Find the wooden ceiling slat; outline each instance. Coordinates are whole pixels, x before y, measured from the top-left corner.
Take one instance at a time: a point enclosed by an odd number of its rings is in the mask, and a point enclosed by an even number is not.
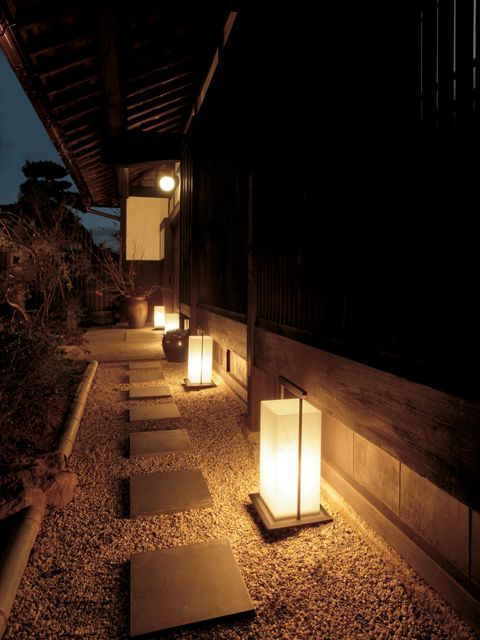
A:
[[[67,107],[72,104],[76,104],[83,102],[93,101],[94,99],[98,100],[103,94],[103,90],[99,84],[96,83],[91,85],[90,90],[79,90],[75,88],[62,93],[61,97],[57,97],[48,101],[54,111],[60,113],[63,107]]]
[[[96,159],[98,161],[102,160],[101,159],[101,151],[99,147],[96,148],[91,150],[83,153],[76,153],[75,156],[78,160],[78,161],[83,163],[86,159],[91,157]]]
[[[97,127],[95,126],[96,122],[91,112],[84,116],[80,117],[76,120],[70,119],[63,127],[66,132],[74,133],[82,130],[85,128],[89,128],[93,131],[97,130]],[[101,111],[100,104],[97,111],[100,116]],[[73,121],[76,124],[72,125]],[[98,130],[98,134],[100,133]]]
[[[192,83],[185,81],[177,86],[170,84],[168,90],[160,93],[158,91],[150,93],[148,97],[144,95],[144,99],[129,103],[127,107],[127,115],[132,115],[138,113],[138,110],[147,105],[154,105],[161,100],[182,92],[185,93],[192,94]]]
[[[72,121],[82,119],[87,115],[96,112],[100,112],[99,105],[95,106],[69,115],[62,115],[58,116],[58,120],[62,126]]]
[[[42,78],[54,76],[68,72],[76,68],[92,68],[95,62],[94,56],[90,53],[81,52],[81,55],[74,56],[69,60],[62,59],[62,62],[59,67],[59,59],[56,64],[53,63],[37,73],[38,77]]]
[[[180,73],[184,71],[187,65],[191,69],[193,62],[193,55],[185,55],[185,56],[168,61],[166,60],[158,61],[154,64],[145,64],[141,66],[142,72],[139,74],[130,76],[128,84],[128,94],[133,96],[137,88],[136,83],[142,88],[145,86],[145,79],[160,74],[167,78],[175,76],[174,69],[181,69]]]
[[[153,114],[145,118],[142,118],[136,121],[132,122],[129,121],[129,130],[133,130],[151,122],[156,121],[163,120],[167,116],[174,114],[179,115],[186,118],[186,112],[180,109],[178,104],[171,108],[166,109],[162,106],[157,109],[155,114]],[[189,104],[190,101],[184,100],[184,104]]]
[[[73,27],[58,29],[47,32],[36,38],[29,38],[27,44],[29,55],[34,59],[45,54],[51,54],[63,48],[76,49],[81,49],[91,45],[92,41],[90,37],[83,34],[79,36],[79,31],[77,26]]]
[[[83,151],[93,148],[98,148],[100,150],[101,144],[96,135],[95,137],[85,144],[70,144],[69,146],[72,151],[75,155],[79,155]]]
[[[150,170],[169,149],[168,144],[157,146],[152,133],[181,136],[199,87],[207,72],[212,52],[220,41],[225,22],[227,1],[217,0],[207,3],[195,3],[186,10],[184,2],[171,5],[155,2],[140,3],[122,11],[110,3],[97,2],[98,8],[76,0],[60,4],[52,0],[6,0],[11,14],[9,21],[19,37],[14,45],[19,52],[20,70],[29,80],[23,84],[34,88],[29,93],[46,126],[60,149],[86,203],[92,202],[100,206],[119,202],[118,187],[114,166],[115,160],[132,158],[132,178],[140,170]],[[118,154],[109,155],[105,152],[116,148],[107,142],[113,137],[132,141],[145,133],[145,142],[134,147],[118,148]],[[126,33],[125,22],[135,25]]]
[[[175,116],[158,122],[148,127],[143,128],[142,131],[146,132],[155,131],[159,133],[166,133],[167,129],[163,128],[167,125],[172,125],[168,127],[168,130],[178,130],[178,125],[185,121],[185,116],[179,114]],[[176,123],[175,127],[171,124],[175,122]]]
[[[159,114],[172,105],[177,105],[178,108],[183,110],[183,106],[187,103],[191,106],[192,102],[192,98],[190,92],[184,93],[177,97],[161,103],[160,105],[156,104],[139,112],[136,112],[128,115],[127,120],[130,126],[138,122],[144,122],[145,120],[144,116],[148,114]]]
[[[72,70],[72,71],[67,79],[66,78],[51,80],[48,79],[44,80],[44,91],[51,97],[61,94],[88,83],[99,83],[99,75],[91,68],[80,68]]]

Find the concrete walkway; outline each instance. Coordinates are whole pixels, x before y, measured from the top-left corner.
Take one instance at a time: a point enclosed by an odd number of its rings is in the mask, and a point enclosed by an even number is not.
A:
[[[141,329],[130,329],[127,324],[120,324],[109,327],[97,327],[88,329],[84,336],[85,343],[84,348],[89,351],[85,354],[85,359],[95,359],[101,362],[115,362],[142,359],[148,360],[153,359],[164,359],[162,344],[163,332],[153,330],[153,325],[149,324]]]

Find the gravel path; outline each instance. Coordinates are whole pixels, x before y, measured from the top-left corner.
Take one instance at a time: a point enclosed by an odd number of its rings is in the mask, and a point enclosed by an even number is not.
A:
[[[81,638],[111,640],[128,638],[129,601],[128,572],[131,553],[224,538],[229,540],[256,609],[255,619],[221,623],[162,634],[162,638],[247,640],[408,639],[476,639],[476,635],[440,600],[377,535],[364,525],[361,534],[342,518],[331,503],[324,505],[334,517],[333,524],[297,530],[293,535],[277,534],[265,538],[252,516],[247,493],[258,490],[257,448],[240,433],[246,408],[223,387],[186,393],[181,386],[186,366],[167,363],[164,370],[194,447],[194,454],[171,454],[158,459],[128,460],[128,439],[129,431],[155,428],[155,423],[128,424],[127,408],[135,403],[127,400],[128,368],[121,365],[100,364],[71,460],[71,468],[80,475],[76,498],[67,508],[46,515],[14,606],[5,640],[57,640]],[[198,467],[203,471],[214,500],[214,508],[129,521],[128,517],[128,476],[134,472],[166,471]],[[177,420],[167,426],[178,427]]]

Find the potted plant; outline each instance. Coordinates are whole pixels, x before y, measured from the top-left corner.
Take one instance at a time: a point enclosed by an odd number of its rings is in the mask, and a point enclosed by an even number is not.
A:
[[[185,362],[188,357],[188,343],[189,329],[174,329],[176,330],[167,331],[164,335],[162,341],[162,345],[166,359],[172,362]]]
[[[99,278],[102,282],[101,287],[105,290],[113,293],[122,300],[124,313],[130,328],[142,328],[145,324],[148,313],[148,297],[155,291],[162,288],[158,285],[146,285],[142,280],[142,265],[138,260],[132,260],[122,264],[121,256],[117,256],[107,245],[101,245],[96,252],[101,273]]]

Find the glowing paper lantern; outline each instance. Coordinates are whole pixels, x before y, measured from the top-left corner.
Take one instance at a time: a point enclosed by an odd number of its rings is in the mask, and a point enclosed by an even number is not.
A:
[[[174,330],[179,329],[180,321],[180,317],[178,313],[166,313],[165,316],[165,332],[171,331]]]
[[[212,365],[213,343],[211,336],[203,335],[197,336],[189,336],[188,366],[188,382],[192,385],[202,385],[206,384],[211,385],[212,381]]]
[[[165,326],[165,306],[155,306],[154,309],[154,329],[163,329]]]
[[[330,522],[331,518],[320,504],[321,430],[321,412],[301,397],[297,398],[261,401],[260,422],[260,493],[249,495],[264,524],[269,530],[322,522]]]

